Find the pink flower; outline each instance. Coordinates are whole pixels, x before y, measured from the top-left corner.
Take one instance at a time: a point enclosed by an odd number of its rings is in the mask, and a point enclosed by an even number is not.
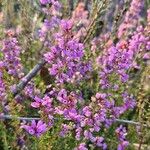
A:
[[[36,123],[36,122],[37,121],[33,120],[30,125],[22,125],[21,128],[25,129],[28,133],[37,137],[39,137],[44,133],[47,131],[47,127],[46,123],[45,123],[42,121],[41,120]]]
[[[73,25],[72,21],[68,20],[62,20],[61,23],[61,28],[64,30],[70,30],[71,29]]]
[[[44,5],[48,4],[52,1],[50,0],[40,0],[40,3]]]
[[[40,98],[36,96],[34,100],[36,101],[34,102],[33,103],[32,101],[31,106],[35,108],[39,108],[41,104],[41,99]]]

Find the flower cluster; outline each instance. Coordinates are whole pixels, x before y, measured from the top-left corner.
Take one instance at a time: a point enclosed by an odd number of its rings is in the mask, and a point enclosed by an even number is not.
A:
[[[51,127],[54,126],[55,117],[59,117],[64,120],[61,126],[60,136],[65,137],[69,132],[74,131],[76,140],[82,143],[75,149],[87,149],[86,144],[81,142],[86,141],[92,143],[96,147],[107,149],[107,145],[104,138],[100,133],[101,130],[110,128],[111,126],[116,120],[118,118],[127,111],[134,108],[136,104],[134,97],[125,90],[119,90],[120,85],[124,87],[129,80],[129,75],[128,70],[135,66],[134,58],[138,53],[147,47],[148,38],[143,34],[144,30],[142,26],[138,27],[136,32],[134,32],[130,39],[126,40],[121,40],[115,44],[111,38],[110,40],[110,34],[103,34],[100,38],[93,41],[91,50],[94,51],[95,55],[97,54],[97,50],[103,49],[102,53],[98,52],[98,65],[100,69],[99,75],[100,83],[99,89],[106,92],[99,92],[94,96],[90,95],[91,99],[87,102],[83,102],[83,104],[81,104],[78,96],[75,91],[70,92],[67,88],[65,88],[66,83],[71,83],[78,81],[78,80],[82,82],[82,77],[85,77],[86,73],[92,70],[91,66],[87,63],[84,62],[84,58],[85,54],[84,45],[80,43],[78,39],[73,31],[75,26],[82,18],[87,19],[87,13],[84,9],[83,3],[79,3],[76,10],[75,10],[71,19],[69,20],[59,20],[57,17],[51,18],[55,23],[53,24],[57,26],[58,32],[52,34],[53,43],[48,46],[49,51],[44,54],[44,58],[47,63],[49,73],[53,78],[56,85],[57,90],[52,90],[45,94],[43,98],[36,96],[34,98],[34,102],[31,103],[31,106],[35,108],[40,110],[40,113],[45,114],[49,120],[47,126]],[[118,137],[120,140],[120,144],[118,147],[122,148],[126,147],[128,143],[126,142],[125,138],[123,138],[125,134],[124,129],[120,128],[121,129],[116,130]],[[52,23],[45,19],[43,27],[46,32],[50,30],[54,27]],[[115,96],[113,91],[117,91]],[[118,102],[121,98],[121,101],[118,105]],[[88,22],[82,22],[85,24]]]
[[[126,137],[127,133],[126,128],[121,125],[119,125],[121,126],[116,129],[116,134],[118,138],[119,142],[119,144],[117,150],[125,150],[128,145],[129,145],[129,143],[126,139]]]
[[[6,71],[7,69],[8,74],[12,75],[13,77],[18,78],[20,79],[24,74],[22,72],[22,66],[20,57],[21,51],[21,49],[16,38],[15,39],[14,34],[11,30],[7,32],[7,36],[8,36],[3,42],[3,46],[1,50],[1,51],[3,54],[3,61]]]
[[[48,4],[52,1],[50,0],[40,0],[40,3],[44,5]]]
[[[142,0],[132,0],[131,5],[125,16],[125,18],[123,22],[119,27],[118,32],[118,37],[121,38],[121,37],[126,35],[130,33],[130,31],[131,31],[136,28],[137,24],[138,26],[138,20],[140,19],[138,19],[140,16],[140,14],[144,6],[144,1]]]
[[[34,99],[35,101],[31,103],[31,106],[35,108],[39,108],[44,107],[44,111],[48,113],[52,112],[53,111],[52,106],[53,99],[46,95],[46,97],[45,95],[42,99],[36,96]]]
[[[64,124],[61,125],[61,130],[59,135],[62,137],[64,137],[68,134],[71,129],[72,128],[68,125]]]
[[[129,106],[123,105],[124,106],[115,106],[115,101],[113,100],[109,101],[110,96],[103,93],[97,93],[95,97],[92,97],[92,99],[91,103],[87,106],[83,107],[80,111],[80,117],[79,121],[76,126],[76,139],[79,140],[80,140],[82,136],[86,139],[89,140],[95,145],[104,149],[108,148],[107,147],[103,137],[96,136],[96,137],[94,136],[95,134],[100,132],[101,128],[106,127],[104,128],[109,128],[115,120],[117,118],[122,114],[128,109],[131,109],[133,108],[134,104]],[[126,106],[126,109],[123,109]],[[110,114],[112,115],[107,115]],[[132,100],[131,101],[132,103]]]
[[[80,145],[76,148],[73,150],[88,150],[88,148],[87,148],[85,143],[80,143]]]
[[[45,43],[46,46],[49,46],[51,42],[49,41],[47,37],[49,32],[51,32],[59,25],[60,21],[60,12],[59,14],[61,7],[61,6],[59,2],[60,1],[54,0],[41,0],[41,2],[40,0],[41,4],[51,4],[51,6],[47,8],[46,8],[43,10],[47,17],[46,18],[44,21],[44,22],[40,30],[39,31],[39,36],[41,41]]]
[[[106,54],[105,54],[100,58],[100,62],[102,65],[103,63],[102,70],[100,73],[100,83],[102,88],[108,88],[113,87],[112,83],[110,82],[109,81],[109,76],[114,74],[118,77],[117,78],[119,77],[120,81],[123,82],[127,82],[127,81],[129,77],[127,73],[126,75],[126,69],[127,71],[130,67],[131,63],[130,57],[131,58],[132,53],[129,52],[125,50],[119,49],[117,46],[116,48],[113,44],[107,51]]]
[[[51,93],[58,101],[57,106],[54,107],[52,98],[46,95],[43,99],[39,98],[40,97],[35,97],[35,101],[31,103],[31,107],[38,108],[44,112],[48,116],[50,121],[54,122],[54,118],[59,115],[63,117],[64,119],[69,121],[73,123],[71,124],[62,124],[62,129],[60,132],[60,136],[66,136],[70,131],[74,130],[76,134],[75,135],[76,140],[80,141],[80,140],[84,138],[84,139],[92,142],[95,146],[103,148],[101,149],[106,149],[107,147],[106,143],[104,142],[104,138],[100,136],[95,136],[95,133],[99,133],[102,127],[109,128],[111,125],[115,120],[117,118],[125,111],[131,108],[133,108],[133,105],[128,103],[128,107],[127,104],[119,107],[115,107],[115,103],[113,100],[111,101],[107,98],[111,98],[108,95],[100,93],[97,93],[95,97],[92,97],[92,101],[87,106],[83,106],[82,108],[78,110],[77,106],[79,103],[78,97],[75,93],[71,92],[70,94],[64,89],[63,89],[58,92],[52,93]],[[126,96],[125,100],[127,101],[127,95],[123,96],[125,97]],[[111,116],[107,115],[111,113]],[[53,124],[52,123],[50,127],[52,127]],[[124,106],[126,108],[123,110]]]
[[[90,20],[88,18],[88,12],[89,11],[85,10],[85,4],[83,2],[79,2],[77,6],[73,12],[72,15],[71,19],[73,22],[75,26],[76,27],[74,33],[75,31],[74,36],[75,34],[74,38],[79,40],[86,35],[87,32],[86,29],[88,26],[90,22]]]
[[[142,26],[139,26],[132,36],[131,39],[124,41],[126,40],[120,40],[116,45],[112,44],[111,45],[107,50],[108,51],[104,51],[101,57],[99,57],[99,63],[102,64],[102,70],[100,73],[100,83],[102,88],[112,88],[114,87],[109,81],[110,76],[114,76],[115,79],[120,79],[120,81],[124,83],[128,81],[129,79],[129,75],[127,71],[132,68],[137,68],[141,67],[137,65],[136,59],[133,58],[138,57],[142,57],[141,55],[145,54],[146,50],[145,52],[146,47],[148,48],[147,44],[149,43],[149,38],[144,35],[144,30]]]
[[[35,135],[36,137],[40,137],[41,135],[47,131],[47,127],[46,123],[45,123],[42,121],[41,120],[36,123],[36,122],[37,121],[33,120],[30,125],[23,125],[20,127],[26,130],[26,131],[32,135]]]
[[[3,69],[4,65],[2,61],[0,61],[0,100],[1,102],[4,101],[6,95],[5,91],[6,90],[5,87],[6,89],[4,81],[3,77],[4,79],[3,74]]]
[[[65,136],[66,134],[72,130],[75,130],[75,136],[76,140],[81,141],[79,140],[84,139],[92,142],[95,146],[103,148],[101,149],[106,149],[107,147],[106,143],[104,142],[104,138],[100,136],[95,136],[95,133],[99,133],[101,129],[101,128],[106,127],[104,128],[109,128],[115,120],[117,118],[122,114],[129,109],[130,109],[134,108],[135,104],[133,100],[126,94],[123,95],[125,100],[124,104],[121,106],[115,106],[115,104],[114,100],[109,100],[110,96],[103,93],[97,93],[95,97],[92,97],[92,102],[88,104],[90,105],[85,106],[78,110],[77,109],[77,100],[75,97],[68,95],[67,94],[66,90],[62,89],[58,94],[57,100],[62,104],[58,106],[55,109],[55,114],[58,114],[63,116],[65,120],[67,120],[71,121],[74,125],[70,126],[71,125],[64,124],[60,133],[61,136]],[[110,116],[107,114],[111,114]]]
[[[45,59],[48,63],[50,65],[49,70],[50,75],[54,76],[55,78],[56,83],[72,82],[71,81],[77,74],[79,77],[85,75],[89,70],[90,72],[90,65],[87,64],[80,60],[82,60],[84,56],[84,48],[83,44],[78,42],[77,40],[72,38],[73,35],[72,34],[71,29],[73,25],[71,21],[69,20],[62,20],[60,26],[60,32],[54,35],[55,41],[56,44],[50,48],[50,52],[47,52],[44,56]]]
[[[147,25],[144,30],[146,32],[147,36],[147,40],[145,48],[147,51],[144,55],[143,58],[147,60],[149,60],[150,58],[150,51],[149,53],[150,49],[150,37],[148,36],[150,27],[150,9],[148,9],[147,12]]]
[[[146,64],[144,60],[150,59],[150,39],[149,35],[150,10],[148,10],[147,24],[143,25],[139,25],[138,19],[144,3],[142,0],[132,0],[129,10],[126,14],[125,18],[119,28],[118,33],[104,32],[99,37],[97,36],[91,41],[83,43],[82,40],[87,34],[91,40],[90,34],[97,24],[91,22],[92,29],[87,32],[90,21],[88,11],[85,10],[85,4],[80,1],[69,19],[61,14],[61,5],[58,0],[40,0],[40,3],[43,8],[46,18],[42,24],[39,34],[39,43],[43,42],[43,48],[42,52],[45,51],[42,55],[45,63],[39,76],[35,77],[36,80],[30,80],[20,95],[19,94],[14,98],[21,104],[26,100],[24,107],[30,105],[32,109],[23,114],[29,114],[35,111],[39,115],[39,119],[26,123],[22,124],[21,128],[26,130],[29,134],[38,137],[38,138],[52,128],[52,134],[57,130],[56,136],[65,138],[70,137],[75,139],[74,143],[75,150],[88,150],[91,145],[95,149],[109,149],[109,144],[105,133],[111,129],[113,124],[115,124],[120,117],[124,117],[126,112],[135,109],[136,103],[136,94],[138,90],[133,88],[134,77],[138,74],[134,73],[135,68],[140,70],[139,75],[142,75],[144,69],[142,67]],[[27,81],[25,76],[23,79],[23,67],[21,63],[21,49],[16,37],[12,33],[8,32],[6,37],[3,42],[0,57],[4,59],[0,59],[0,99],[4,108],[9,109],[9,96],[7,96],[7,92],[8,87],[5,81],[5,74],[12,79],[14,84],[15,80]],[[126,139],[127,132],[125,127],[121,126],[116,129],[116,134],[119,141],[118,150],[125,150],[129,143]],[[24,145],[25,141],[23,136],[18,139],[19,145]],[[8,98],[8,103],[3,102]],[[123,1],[119,1],[121,6]],[[12,92],[17,83],[12,88]],[[135,88],[140,87],[135,84]],[[42,87],[47,87],[47,89],[42,89]],[[48,137],[51,133],[49,131]]]

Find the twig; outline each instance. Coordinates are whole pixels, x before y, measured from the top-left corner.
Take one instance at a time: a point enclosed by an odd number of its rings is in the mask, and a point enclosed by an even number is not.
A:
[[[46,61],[44,60],[42,60],[36,65],[35,66],[26,76],[22,78],[20,82],[16,87],[13,92],[13,95],[14,97],[21,92],[32,78],[36,76],[36,75],[46,63]]]
[[[30,117],[32,118],[24,117],[17,117],[10,115],[0,115],[0,119],[5,119],[9,120],[14,119],[24,121],[22,120],[29,121],[36,120],[40,120],[40,118],[32,117],[34,118]]]
[[[133,121],[129,120],[116,119],[117,122],[130,124],[136,125],[140,125],[138,126],[142,125],[138,122]]]
[[[15,119],[23,121],[22,120],[28,121],[35,120],[40,120],[40,118],[36,117],[29,117],[31,118],[25,117],[17,117],[10,115],[0,115],[0,119],[9,119],[7,120]],[[119,123],[124,123],[128,124],[137,125],[141,126],[142,125],[138,122],[137,122],[130,120],[116,119],[115,121]],[[143,126],[147,127],[149,126],[145,125]]]

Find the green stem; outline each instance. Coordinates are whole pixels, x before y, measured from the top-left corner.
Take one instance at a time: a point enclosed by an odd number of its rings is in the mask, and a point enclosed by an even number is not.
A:
[[[4,150],[8,150],[9,148],[9,146],[7,140],[7,136],[5,128],[3,124],[0,125],[2,125],[1,128],[1,136],[3,143],[3,148]]]

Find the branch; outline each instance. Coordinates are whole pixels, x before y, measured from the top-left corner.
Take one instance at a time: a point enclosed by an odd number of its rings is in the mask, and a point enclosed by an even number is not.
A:
[[[42,60],[36,65],[35,66],[26,76],[22,78],[20,82],[16,87],[13,92],[13,95],[14,97],[21,92],[32,78],[36,76],[36,75],[46,63],[46,61],[44,60]]]
[[[0,119],[13,120],[11,119],[19,120],[24,121],[22,120],[29,121],[36,120],[40,120],[40,118],[38,118],[32,117],[34,118],[30,117],[32,118],[24,117],[17,117],[10,115],[0,115]]]
[[[141,126],[142,125],[138,122],[136,122],[129,120],[117,119],[116,120],[117,122],[130,124],[137,125]],[[145,124],[144,126],[146,126]]]
[[[40,118],[36,117],[29,117],[31,118],[25,117],[17,117],[10,115],[0,115],[0,119],[7,119],[8,120],[15,119],[23,121],[23,120],[28,121],[36,120],[40,120]],[[123,123],[135,125],[141,126],[141,123],[139,122],[137,122],[130,120],[116,119],[115,121],[119,123]],[[144,127],[148,127],[145,123]],[[55,120],[57,120],[56,117]]]

